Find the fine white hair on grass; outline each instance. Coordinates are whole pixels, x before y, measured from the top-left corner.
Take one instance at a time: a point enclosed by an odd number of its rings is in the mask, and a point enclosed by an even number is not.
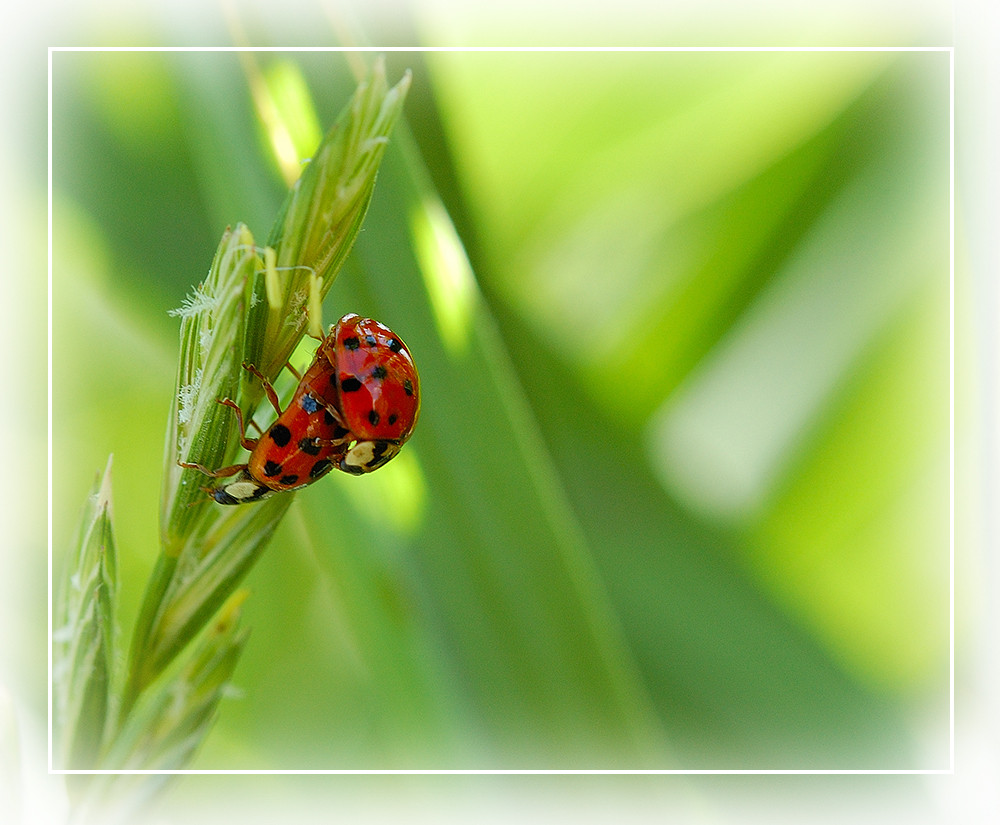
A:
[[[207,353],[214,339],[214,330],[207,326],[202,326],[198,333],[199,345],[202,354]]]
[[[191,419],[193,412],[195,399],[200,389],[203,375],[203,368],[198,368],[195,373],[192,382],[181,386],[178,395],[179,406],[178,413],[178,423],[182,424],[187,424]]]
[[[207,311],[211,311],[217,306],[217,301],[216,297],[206,290],[200,288],[196,288],[184,298],[180,307],[168,311],[168,315],[172,317],[192,317],[200,313]]]
[[[308,296],[308,290],[300,288],[293,294],[289,303],[289,310],[284,322],[284,326],[291,326],[296,329],[300,328],[304,322],[304,310]]]

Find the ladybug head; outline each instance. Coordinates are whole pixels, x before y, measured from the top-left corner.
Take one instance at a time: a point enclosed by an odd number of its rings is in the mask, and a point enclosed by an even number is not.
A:
[[[350,474],[359,475],[373,471],[383,466],[400,452],[401,445],[393,441],[382,440],[357,441],[347,452],[337,465],[339,469]]]
[[[243,469],[235,479],[215,488],[204,488],[210,497],[219,504],[228,505],[234,505],[263,500],[274,494],[273,490],[255,480],[249,473],[247,469]]]

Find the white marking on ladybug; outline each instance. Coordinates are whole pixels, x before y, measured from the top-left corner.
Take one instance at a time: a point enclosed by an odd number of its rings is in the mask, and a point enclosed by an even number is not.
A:
[[[253,498],[261,486],[252,481],[237,481],[224,486],[225,492],[237,499],[244,500]]]
[[[343,460],[343,464],[349,467],[357,468],[362,470],[375,459],[375,442],[371,441],[360,441],[346,454]]]
[[[237,504],[252,501],[258,501],[270,497],[275,491],[258,482],[244,468],[236,479],[219,487],[212,491],[212,496],[219,504]]]

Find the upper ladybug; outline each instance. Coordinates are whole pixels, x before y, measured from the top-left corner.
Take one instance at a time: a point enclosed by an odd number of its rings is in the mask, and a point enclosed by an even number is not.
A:
[[[316,361],[326,360],[331,370],[329,378],[334,395],[326,397],[340,414],[342,422],[356,440],[339,462],[339,469],[354,474],[369,472],[383,465],[395,455],[413,432],[419,413],[419,377],[409,350],[400,338],[381,322],[348,313],[340,319],[317,350]]]

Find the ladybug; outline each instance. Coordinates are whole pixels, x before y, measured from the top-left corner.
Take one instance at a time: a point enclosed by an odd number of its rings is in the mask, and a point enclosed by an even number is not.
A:
[[[340,414],[343,425],[349,431],[353,442],[338,464],[340,470],[354,474],[361,474],[381,467],[399,452],[400,447],[411,435],[419,413],[419,378],[411,356],[399,337],[379,321],[346,314],[338,323],[317,350],[316,359],[330,369],[329,379],[333,392],[329,399]]]
[[[419,415],[419,378],[410,352],[398,336],[378,321],[347,313],[335,324],[320,345],[284,411],[271,384],[252,364],[243,366],[261,381],[268,399],[279,416],[259,439],[247,438],[239,405],[227,398],[219,402],[236,410],[243,447],[251,452],[248,462],[212,471],[198,464],[180,463],[216,478],[237,477],[206,492],[219,504],[230,505],[262,500],[278,492],[299,489],[319,479],[335,468],[357,476],[377,469],[393,458],[411,435]]]

